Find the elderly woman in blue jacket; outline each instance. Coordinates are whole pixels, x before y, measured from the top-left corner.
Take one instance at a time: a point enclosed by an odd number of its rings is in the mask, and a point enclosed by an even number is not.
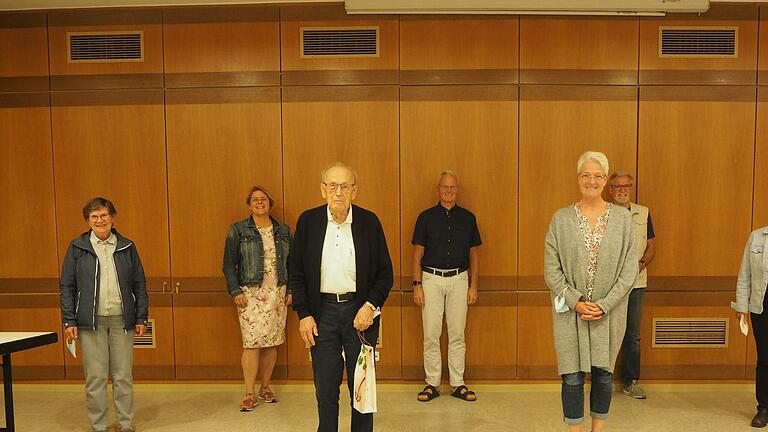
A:
[[[245,201],[252,215],[231,225],[226,238],[223,267],[229,293],[237,306],[243,346],[241,362],[245,383],[245,396],[240,405],[240,411],[252,411],[261,399],[268,404],[279,401],[269,385],[277,356],[276,347],[284,343],[287,307],[291,302],[291,295],[287,293],[287,272],[286,263],[291,236],[288,226],[269,216],[275,201],[263,187],[255,186],[250,189]],[[261,386],[258,393],[254,390],[259,369],[261,369]]]
[[[108,419],[107,380],[111,375],[113,384],[113,396],[120,432],[133,432],[133,349],[134,335],[142,336],[146,331],[148,311],[148,298],[143,267],[134,243],[120,234],[113,226],[116,210],[112,202],[105,198],[97,197],[88,201],[83,209],[83,216],[90,228],[71,242],[64,259],[60,282],[62,315],[67,341],[80,340],[85,378],[87,416],[93,431],[106,431]]]
[[[757,351],[756,386],[757,412],[750,424],[754,427],[765,427],[768,423],[768,297],[765,296],[768,279],[768,225],[751,233],[744,252],[736,289],[736,301],[730,305],[736,310],[737,319],[746,324],[747,319],[751,320]]]

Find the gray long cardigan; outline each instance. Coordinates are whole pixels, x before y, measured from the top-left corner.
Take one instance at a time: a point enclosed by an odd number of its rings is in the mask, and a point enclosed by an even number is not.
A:
[[[553,328],[560,375],[581,371],[589,372],[592,365],[612,372],[625,332],[628,297],[638,273],[639,267],[636,257],[634,227],[630,212],[620,206],[612,205],[604,237],[598,254],[597,271],[593,293],[593,300],[606,314],[598,321],[583,321],[574,310],[575,305],[582,297],[586,298],[587,264],[587,252],[582,232],[573,205],[556,210],[551,220],[545,243],[544,272],[546,282],[550,289],[552,299],[565,290],[565,301],[569,308],[566,312],[557,313],[553,307]]]

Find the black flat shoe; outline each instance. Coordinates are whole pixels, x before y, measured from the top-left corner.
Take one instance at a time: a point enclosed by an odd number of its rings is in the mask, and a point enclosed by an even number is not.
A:
[[[761,428],[765,427],[768,423],[768,408],[758,407],[757,413],[754,417],[751,422],[751,427]]]

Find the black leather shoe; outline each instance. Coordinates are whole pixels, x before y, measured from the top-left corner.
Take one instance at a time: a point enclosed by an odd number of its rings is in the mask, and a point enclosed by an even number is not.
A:
[[[757,413],[752,420],[751,425],[753,427],[761,428],[765,427],[768,423],[768,408],[758,407]]]

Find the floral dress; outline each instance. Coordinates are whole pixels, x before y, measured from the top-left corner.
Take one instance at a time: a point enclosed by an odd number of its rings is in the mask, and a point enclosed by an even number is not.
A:
[[[579,222],[579,226],[584,236],[584,240],[587,251],[588,267],[587,265],[588,274],[586,287],[587,289],[587,301],[592,302],[592,295],[594,287],[597,270],[597,261],[599,252],[603,237],[604,237],[612,204],[608,203],[605,213],[597,219],[594,230],[590,229],[588,218],[581,213],[579,203],[575,203],[574,208]]]
[[[277,285],[277,278],[276,251],[272,225],[264,228],[257,227],[258,231],[261,236],[264,249],[264,277],[261,286],[249,286],[241,287],[248,300],[246,308],[238,308],[243,344],[244,349],[263,348],[281,345],[285,340],[285,330],[287,310],[285,301],[286,287]]]

